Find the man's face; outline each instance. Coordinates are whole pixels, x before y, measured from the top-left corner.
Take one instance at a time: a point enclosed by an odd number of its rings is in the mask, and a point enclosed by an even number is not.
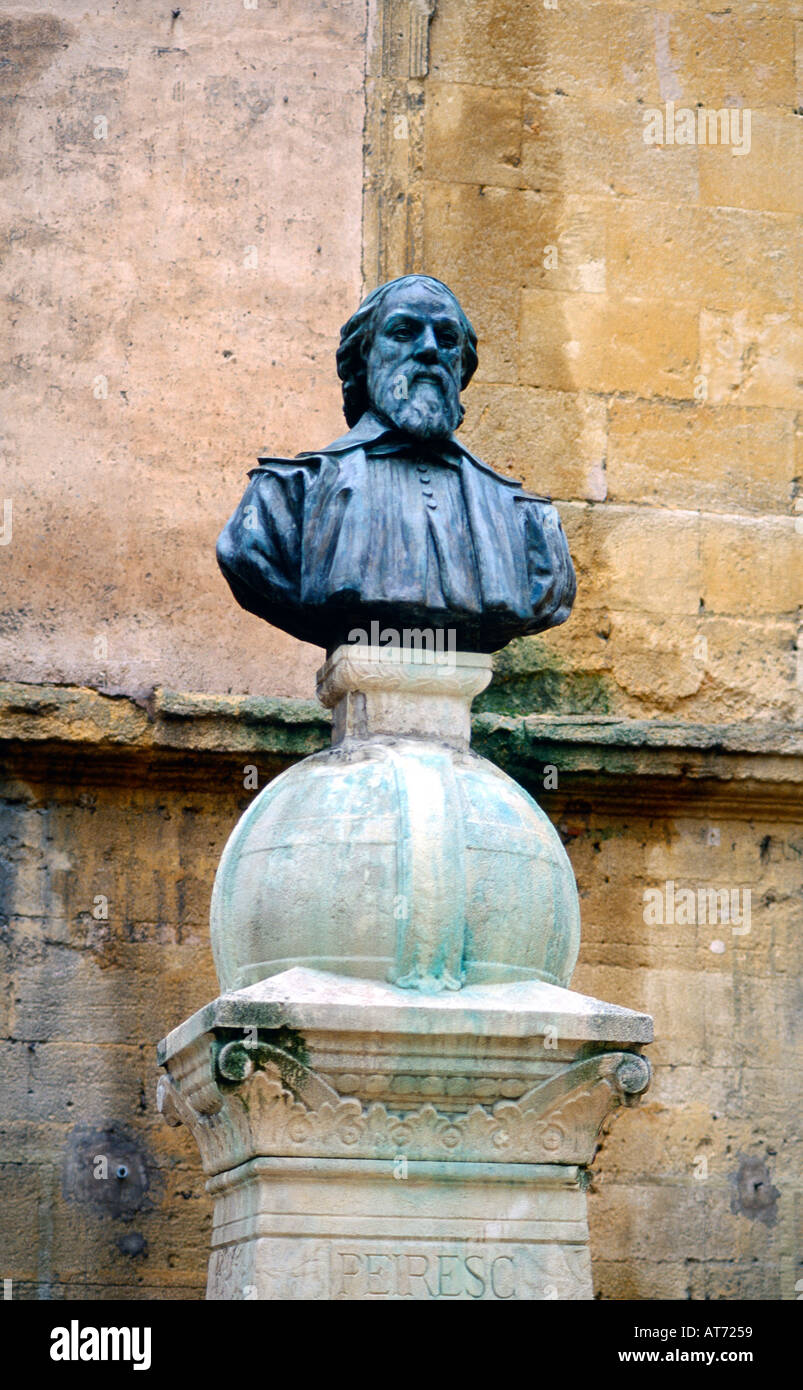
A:
[[[388,419],[398,428],[420,439],[448,438],[460,421],[460,389],[462,366],[463,333],[454,305],[449,298],[424,285],[399,286],[389,293],[380,310],[367,360],[367,389],[372,408]]]

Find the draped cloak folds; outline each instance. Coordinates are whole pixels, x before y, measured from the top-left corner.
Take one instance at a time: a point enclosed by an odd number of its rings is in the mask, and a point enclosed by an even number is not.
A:
[[[559,515],[547,499],[534,496],[469,453],[455,438],[424,443],[388,427],[369,410],[349,433],[319,452],[299,454],[295,459],[260,458],[239,506],[218,538],[217,559],[237,601],[247,610],[299,638],[332,651],[356,629],[369,632],[374,621],[398,630],[414,627],[448,631],[453,650],[487,652],[498,650],[512,639],[562,623],[569,615],[576,591],[574,570]]]

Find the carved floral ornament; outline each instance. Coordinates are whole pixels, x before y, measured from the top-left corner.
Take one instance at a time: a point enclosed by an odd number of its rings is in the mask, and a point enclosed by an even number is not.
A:
[[[262,1043],[251,1049],[245,1042],[231,1041],[216,1049],[207,1034],[170,1063],[170,1073],[160,1079],[156,1103],[169,1124],[187,1124],[200,1148],[205,1171],[216,1174],[256,1155],[350,1157],[392,1160],[402,1153],[410,1160],[490,1161],[587,1165],[592,1161],[603,1124],[620,1105],[633,1105],[649,1083],[650,1071],[647,1060],[637,1053],[606,1052],[572,1064],[515,1101],[500,1100],[491,1107],[476,1104],[462,1112],[442,1112],[429,1101],[416,1110],[393,1112],[384,1103],[339,1096],[321,1077],[280,1049]]]

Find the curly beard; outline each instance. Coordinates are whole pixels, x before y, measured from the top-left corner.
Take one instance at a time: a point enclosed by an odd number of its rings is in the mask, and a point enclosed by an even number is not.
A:
[[[441,369],[420,367],[411,372],[409,377],[396,369],[391,373],[380,373],[377,381],[368,384],[373,409],[391,422],[399,430],[421,440],[427,440],[450,437],[462,419],[458,387],[449,374]]]

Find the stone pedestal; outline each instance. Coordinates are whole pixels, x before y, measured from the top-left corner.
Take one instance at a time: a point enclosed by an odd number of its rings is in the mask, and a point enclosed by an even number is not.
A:
[[[592,1298],[584,1177],[604,1126],[620,1105],[632,1105],[648,1084],[649,1068],[639,1049],[652,1038],[650,1018],[541,982],[468,986],[456,994],[428,994],[296,968],[218,999],[173,1032],[160,1046],[160,1109],[170,1123],[187,1123],[198,1144],[216,1206],[207,1295],[211,1299],[503,1298]]]
[[[212,899],[211,938],[222,994],[160,1043],[160,1109],[169,1123],[186,1123],[198,1143],[215,1209],[208,1298],[384,1298],[592,1298],[584,1179],[604,1125],[619,1106],[634,1104],[650,1079],[640,1048],[652,1038],[650,1018],[569,991],[581,931],[576,886],[560,837],[532,796],[469,748],[471,700],[491,679],[491,658],[471,654],[340,647],[318,674],[318,697],[333,710],[333,748],[292,766],[260,792],[232,832],[219,866]]]

